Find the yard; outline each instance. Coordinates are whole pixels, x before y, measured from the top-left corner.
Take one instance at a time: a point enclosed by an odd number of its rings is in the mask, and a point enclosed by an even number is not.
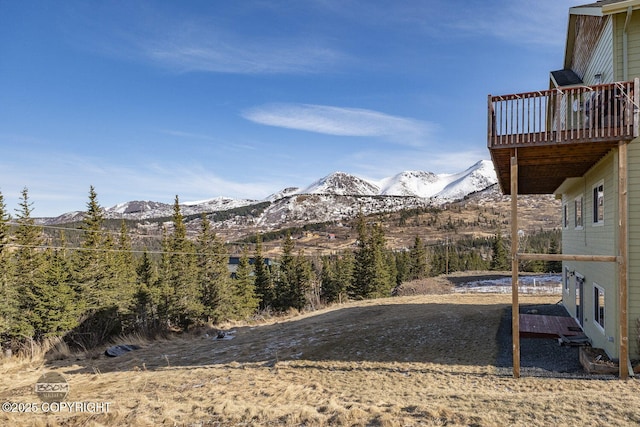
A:
[[[30,363],[5,363],[0,369],[3,374],[2,401],[39,402],[33,387],[45,370],[62,373],[69,385],[68,402],[111,402],[107,413],[61,411],[47,414],[3,413],[0,418],[1,425],[182,425],[203,426],[226,425],[428,425],[627,425],[640,423],[640,387],[638,381],[528,376],[514,380],[497,362],[500,357],[498,331],[510,298],[509,294],[473,293],[450,293],[438,295],[415,295],[351,303],[288,319],[247,326],[228,325],[224,339],[218,339],[214,331],[203,331],[189,336],[140,344],[142,348],[118,357],[73,357],[50,362]],[[521,295],[520,304],[557,304],[558,295]]]

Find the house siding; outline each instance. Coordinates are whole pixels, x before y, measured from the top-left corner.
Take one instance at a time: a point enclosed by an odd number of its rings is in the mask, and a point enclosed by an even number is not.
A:
[[[640,240],[632,236],[640,236],[640,138],[637,138],[628,145],[628,197],[629,203],[628,226],[628,242],[629,246],[628,253],[629,260],[628,265],[628,308],[629,330],[629,352],[631,359],[636,359],[640,357],[640,350],[638,341],[640,338],[639,321],[640,323]]]
[[[635,11],[632,15],[631,20],[627,28],[628,71],[626,78],[624,71],[624,61],[623,36],[626,17],[626,13],[617,14],[614,21],[615,41],[615,77],[616,81],[630,80],[636,77],[640,76],[640,11]]]
[[[563,253],[570,254],[605,255],[617,255],[617,236],[616,232],[617,214],[617,152],[611,152],[581,179],[568,188],[562,196],[563,204],[567,203],[569,210],[569,226],[563,229]],[[603,348],[612,357],[618,357],[618,330],[617,311],[618,279],[617,264],[609,262],[590,263],[584,262],[563,262],[563,271],[568,270],[585,277],[581,303],[583,314],[583,327],[595,347]],[[594,314],[594,289],[596,285],[605,290],[605,323],[604,332],[596,323]],[[604,186],[604,220],[602,224],[594,224],[594,201],[593,188],[601,182]],[[576,278],[571,277],[569,290],[564,293],[563,303],[571,315],[577,316],[575,300],[576,294]],[[575,214],[574,199],[583,195],[583,229],[575,229],[573,219]]]
[[[601,35],[594,49],[583,76],[582,77],[585,84],[591,85],[596,83],[595,75],[600,74],[601,78],[600,83],[609,83],[614,81],[614,64],[613,23],[612,17],[605,17],[604,26],[601,31]]]

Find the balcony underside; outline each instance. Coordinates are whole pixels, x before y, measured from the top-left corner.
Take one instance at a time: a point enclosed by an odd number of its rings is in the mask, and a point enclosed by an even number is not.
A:
[[[610,151],[618,145],[620,138],[613,140],[606,140],[583,142],[574,141],[562,143],[540,144],[515,144],[508,147],[490,148],[491,157],[495,167],[501,189],[504,194],[511,194],[511,157],[517,154],[518,174],[518,194],[552,194],[567,178],[578,177],[582,176]]]

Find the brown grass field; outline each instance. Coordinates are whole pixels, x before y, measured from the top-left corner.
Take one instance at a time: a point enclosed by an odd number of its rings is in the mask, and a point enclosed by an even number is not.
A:
[[[361,426],[465,426],[636,425],[640,423],[640,385],[638,381],[525,377],[518,379],[498,374],[495,364],[497,352],[496,334],[503,309],[510,304],[510,294],[449,294],[419,295],[350,303],[286,319],[273,320],[254,325],[225,325],[233,339],[216,340],[207,330],[171,339],[140,343],[143,348],[113,359],[105,356],[69,356],[51,362],[43,359],[5,361],[0,367],[3,377],[0,396],[4,402],[38,403],[33,387],[43,372],[54,371],[63,374],[69,385],[68,402],[110,402],[109,412],[1,413],[0,425],[70,426],[173,425],[198,426],[317,426],[338,425]],[[558,295],[520,296],[521,304],[557,303]]]

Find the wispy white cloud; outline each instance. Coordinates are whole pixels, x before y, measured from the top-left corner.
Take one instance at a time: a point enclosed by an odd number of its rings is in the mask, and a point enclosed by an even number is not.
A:
[[[429,123],[414,119],[394,116],[372,110],[308,104],[267,104],[246,110],[241,114],[245,119],[264,125],[300,130],[324,134],[342,136],[371,137],[378,137],[397,143],[409,145],[422,145],[426,143],[435,126]]]
[[[161,65],[182,72],[200,71],[207,72],[249,74],[314,73],[328,70],[342,58],[343,54],[327,46],[305,42],[298,39],[290,39],[286,40],[241,38],[229,33],[200,29],[185,35],[165,35],[151,39],[139,39],[137,43],[141,54],[148,59]]]

